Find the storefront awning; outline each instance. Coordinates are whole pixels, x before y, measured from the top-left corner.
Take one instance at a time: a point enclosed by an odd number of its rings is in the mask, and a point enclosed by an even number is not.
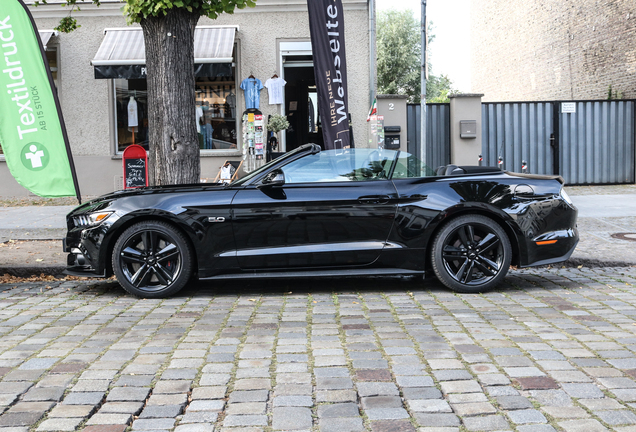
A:
[[[48,49],[47,48],[47,45],[50,40],[51,36],[57,36],[58,32],[54,30],[40,30],[38,31],[44,50]]]
[[[126,28],[113,28],[105,29],[105,36],[94,58],[91,62],[95,69],[95,78],[120,78],[124,79],[145,78],[145,45],[142,31],[140,27],[130,27]],[[233,61],[233,53],[235,32],[239,30],[237,26],[224,27],[212,26],[200,26],[195,29],[194,38],[194,58],[196,76],[232,76],[231,65]]]

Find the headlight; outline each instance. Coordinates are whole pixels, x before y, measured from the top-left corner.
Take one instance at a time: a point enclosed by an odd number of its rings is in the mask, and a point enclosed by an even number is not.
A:
[[[109,211],[107,212],[98,212],[76,216],[73,218],[75,226],[80,227],[89,227],[96,226],[100,224],[113,214],[115,212]]]
[[[561,188],[560,195],[563,200],[567,202],[570,206],[574,206],[573,202],[572,201],[566,192],[564,188]]]

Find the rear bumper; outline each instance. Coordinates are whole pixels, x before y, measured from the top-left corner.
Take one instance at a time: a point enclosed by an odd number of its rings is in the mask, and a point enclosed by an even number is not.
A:
[[[532,240],[529,245],[529,255],[532,259],[530,262],[520,265],[520,267],[525,267],[549,265],[559,263],[568,260],[574,251],[579,241],[579,236],[577,228],[572,229],[556,231],[544,234]],[[537,244],[543,242],[549,242],[556,241],[555,243],[549,244]]]

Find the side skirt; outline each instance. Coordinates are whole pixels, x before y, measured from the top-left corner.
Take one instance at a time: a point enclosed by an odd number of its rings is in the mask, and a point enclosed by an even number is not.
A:
[[[420,271],[401,269],[385,268],[379,268],[375,269],[359,269],[337,270],[290,271],[284,272],[252,272],[215,275],[210,277],[200,278],[200,280],[246,279],[263,278],[291,278],[314,277],[345,277],[368,276],[407,276],[424,275],[425,271]]]

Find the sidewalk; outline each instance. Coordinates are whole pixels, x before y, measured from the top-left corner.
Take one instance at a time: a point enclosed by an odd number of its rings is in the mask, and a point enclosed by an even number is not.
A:
[[[597,186],[567,187],[566,189],[579,210],[578,224],[581,240],[571,259],[563,265],[570,267],[619,267],[636,265],[636,185],[619,185],[617,186]],[[66,255],[62,250],[61,240],[66,232],[65,215],[72,210],[75,206],[26,206],[24,207],[0,207],[0,276],[7,273],[13,276],[48,275],[60,276],[66,265]]]

